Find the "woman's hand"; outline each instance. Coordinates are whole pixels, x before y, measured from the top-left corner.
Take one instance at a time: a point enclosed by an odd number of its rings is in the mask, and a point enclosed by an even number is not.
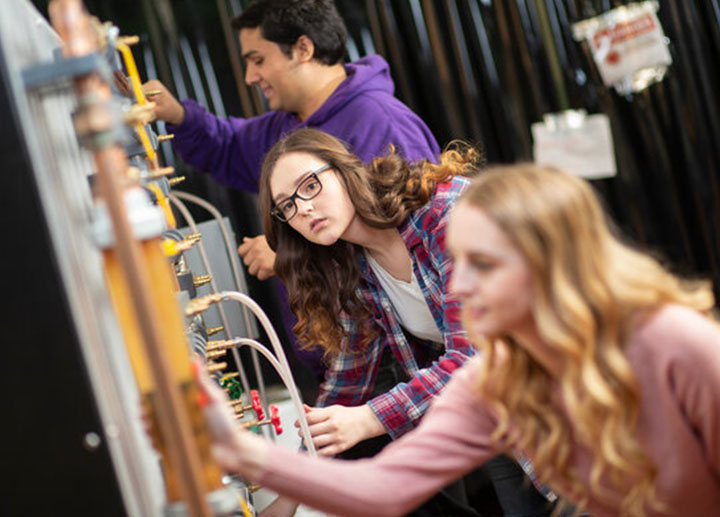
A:
[[[195,368],[197,379],[201,392],[201,405],[204,409],[209,430],[213,440],[212,448],[213,456],[220,467],[225,471],[237,473],[253,481],[258,478],[265,463],[268,445],[265,440],[250,432],[239,428],[228,404],[229,400],[225,392],[205,373],[203,363],[195,362]]]
[[[360,406],[354,407],[335,405],[324,408],[312,408],[308,406],[304,406],[311,436],[315,447],[320,456],[333,456],[349,449],[360,441],[384,434],[385,429],[368,404]],[[299,428],[299,422],[295,421],[295,426]]]

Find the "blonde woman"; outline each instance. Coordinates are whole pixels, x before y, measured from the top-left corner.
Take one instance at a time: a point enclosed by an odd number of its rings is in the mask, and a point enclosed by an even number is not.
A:
[[[594,193],[586,182],[557,170],[523,165],[491,169],[472,183],[451,214],[446,244],[455,261],[451,290],[463,301],[465,326],[483,351],[457,373],[417,428],[372,459],[355,462],[311,459],[279,448],[247,433],[237,434],[215,388],[207,385],[214,395],[209,417],[216,427],[218,458],[225,467],[307,504],[342,516],[401,515],[446,483],[481,464],[499,452],[522,453],[532,461],[541,480],[567,500],[593,515],[686,516],[714,516],[720,507],[720,329],[710,314],[714,301],[709,284],[684,282],[666,271],[656,260],[623,244],[612,235]]]

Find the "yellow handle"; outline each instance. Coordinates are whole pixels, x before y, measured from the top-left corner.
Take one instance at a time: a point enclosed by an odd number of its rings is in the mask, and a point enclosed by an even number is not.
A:
[[[172,210],[169,198],[165,196],[160,186],[153,182],[146,184],[146,187],[152,191],[155,195],[158,201],[158,204],[162,209],[165,216],[168,227],[173,228],[177,228],[177,222],[173,213]]]
[[[129,46],[127,44],[118,42],[116,48],[121,52],[131,83],[138,104],[143,105],[147,104],[147,100],[144,93],[135,61]],[[156,164],[157,157],[145,128],[142,124],[136,124],[135,128],[149,160],[152,164]]]

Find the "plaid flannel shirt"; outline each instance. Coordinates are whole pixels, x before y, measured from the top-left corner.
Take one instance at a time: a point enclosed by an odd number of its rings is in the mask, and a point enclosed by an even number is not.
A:
[[[362,253],[357,254],[362,275],[358,288],[362,297],[372,309],[372,314],[379,331],[378,336],[362,353],[356,354],[343,352],[334,358],[321,385],[317,405],[322,407],[334,404],[356,406],[368,403],[391,437],[396,438],[414,428],[453,374],[475,352],[461,324],[459,302],[447,293],[453,265],[445,250],[445,234],[449,211],[471,181],[463,177],[455,177],[449,181],[438,185],[430,201],[410,215],[398,228],[411,256],[413,270],[432,315],[443,336],[443,343],[434,343],[406,334],[389,299]],[[410,378],[408,382],[399,384],[386,393],[369,399],[384,347],[389,347],[397,360]],[[343,349],[353,351],[360,339],[353,321],[341,314],[343,324],[349,335]]]

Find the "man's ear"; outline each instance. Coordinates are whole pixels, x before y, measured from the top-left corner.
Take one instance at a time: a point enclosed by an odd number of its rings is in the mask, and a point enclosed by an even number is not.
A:
[[[301,35],[293,46],[293,51],[294,55],[298,60],[300,62],[307,62],[311,61],[314,57],[314,43],[307,35]]]

